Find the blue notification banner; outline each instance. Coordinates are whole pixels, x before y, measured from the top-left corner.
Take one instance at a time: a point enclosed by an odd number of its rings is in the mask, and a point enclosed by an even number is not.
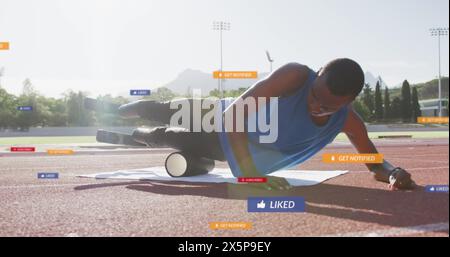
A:
[[[151,90],[143,89],[137,89],[133,90],[130,90],[130,95],[133,96],[149,96],[151,94]]]
[[[18,106],[17,109],[19,111],[32,111],[33,109],[33,107],[31,106]]]
[[[449,186],[447,185],[428,185],[425,187],[425,191],[427,192],[434,193],[448,193],[449,191]]]
[[[43,173],[38,173],[37,176],[38,179],[57,179],[59,178],[59,174],[56,172],[41,172]]]
[[[248,208],[248,212],[305,212],[305,201],[303,197],[249,197],[247,204]]]

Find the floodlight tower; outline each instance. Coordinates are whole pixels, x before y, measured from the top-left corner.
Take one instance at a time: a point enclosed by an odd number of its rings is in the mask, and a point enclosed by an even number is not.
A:
[[[447,36],[448,34],[448,28],[432,28],[431,30],[430,28],[431,36],[436,36],[438,39],[438,60],[439,64],[438,83],[438,100],[439,108],[438,106],[439,113],[439,117],[442,117],[442,98],[441,79],[441,48],[440,37],[443,36]]]
[[[223,68],[223,44],[222,37],[223,31],[229,31],[231,28],[231,26],[229,22],[219,21],[214,21],[213,24],[213,30],[215,30],[219,31],[220,37],[219,43],[220,45],[220,68],[219,72],[222,72]],[[218,79],[218,89],[220,93],[220,97],[223,98],[222,78],[220,76]]]

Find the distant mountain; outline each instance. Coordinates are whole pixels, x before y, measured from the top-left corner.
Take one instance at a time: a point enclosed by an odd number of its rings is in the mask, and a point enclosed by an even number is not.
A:
[[[375,89],[377,81],[381,80],[382,82],[382,88],[387,86],[387,85],[380,76],[374,76],[370,71],[366,71],[364,75],[365,77],[365,83],[370,85],[371,87],[371,88]]]
[[[412,85],[417,88],[420,101],[421,100],[438,98],[438,79],[435,79],[428,82]],[[448,99],[449,95],[449,79],[448,77],[444,77],[441,79],[441,83],[442,97]]]
[[[188,92],[192,92],[192,89],[201,89],[203,95],[207,95],[210,91],[218,88],[218,80],[213,78],[212,73],[207,73],[197,70],[187,69],[182,72],[172,81],[163,86],[167,88],[178,94],[187,94]],[[223,86],[224,90],[238,89],[243,87],[246,88],[251,86],[258,81],[268,75],[268,73],[259,73],[257,79],[233,79],[223,80]]]
[[[182,72],[172,81],[163,86],[179,94],[186,94],[194,88],[202,90],[202,93],[207,94],[212,90],[218,88],[218,81],[212,77],[212,73],[206,73],[199,70],[187,69]],[[259,80],[267,76],[269,73],[260,73],[257,79],[234,79],[224,80],[223,86],[225,90],[236,89],[244,87],[245,88],[249,87],[255,83]],[[380,78],[380,76],[374,76],[369,70],[365,74],[365,82],[371,85],[372,88],[375,88],[377,82]],[[383,87],[388,86],[381,78]]]
[[[192,92],[192,89],[201,89],[203,95],[207,95],[210,91],[218,88],[218,81],[212,77],[212,73],[206,73],[199,70],[187,69],[182,72],[172,81],[163,86],[178,94],[185,95]],[[246,88],[251,86],[258,81],[268,75],[268,73],[259,73],[257,79],[234,79],[224,80],[223,86],[225,90],[235,90],[241,88]],[[428,82],[417,84],[411,84],[418,88],[419,96],[420,100],[433,98],[437,98],[437,79]],[[365,83],[369,83],[373,89],[375,86],[380,77],[374,75],[369,71],[365,71]],[[448,97],[448,78],[443,78],[443,84],[442,89],[443,93],[443,97]],[[400,96],[400,87],[390,87],[391,97]],[[383,88],[388,85],[381,79]]]
[[[438,79],[434,79],[427,82],[414,84],[410,84],[412,88],[413,87],[416,87],[418,92],[419,100],[436,99],[438,98]],[[442,77],[442,81],[441,79],[442,85],[441,87],[442,91],[442,97],[448,99],[449,95],[449,78],[447,77]],[[395,97],[401,97],[401,88],[402,84],[398,87],[390,88],[390,94],[392,100]]]

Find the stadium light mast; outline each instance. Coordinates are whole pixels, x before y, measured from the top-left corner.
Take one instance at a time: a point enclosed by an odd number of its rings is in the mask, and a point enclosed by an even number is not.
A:
[[[218,71],[222,72],[223,68],[223,44],[222,37],[223,31],[229,31],[231,28],[231,26],[229,22],[219,21],[214,21],[213,24],[213,30],[215,30],[219,31],[220,37],[220,42],[219,40],[220,46],[220,70]],[[223,98],[222,78],[218,78],[218,89],[220,93],[220,97]]]
[[[440,37],[443,36],[447,36],[448,34],[448,28],[432,28],[431,30],[430,28],[431,36],[436,36],[438,39],[438,59],[439,65],[438,84],[438,95],[439,93],[438,99],[439,97],[438,101],[439,107],[438,106],[439,113],[439,117],[442,117],[442,98],[441,79],[441,48]]]
[[[272,64],[274,60],[271,58],[270,54],[266,49],[266,55],[268,60],[270,64],[270,73],[272,73]]]

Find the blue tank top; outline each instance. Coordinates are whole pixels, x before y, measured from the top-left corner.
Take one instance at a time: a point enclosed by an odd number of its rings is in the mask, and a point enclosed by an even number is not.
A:
[[[308,78],[303,87],[290,96],[278,98],[278,112],[270,111],[270,104],[260,108],[258,112],[265,111],[268,116],[268,123],[273,115],[278,115],[278,137],[276,141],[272,143],[259,143],[260,136],[269,134],[271,132],[263,133],[258,130],[255,132],[247,132],[249,144],[248,148],[254,162],[259,173],[266,175],[279,170],[289,168],[297,165],[307,160],[333,141],[341,131],[347,116],[348,110],[347,106],[343,107],[331,116],[326,124],[322,126],[316,125],[312,120],[308,111],[307,104],[307,97],[310,89],[316,77],[316,73],[310,69]],[[220,142],[228,163],[234,176],[238,177],[243,175],[235,158],[227,137],[225,131],[219,133]],[[223,99],[221,105],[225,108],[233,102],[229,99]],[[255,113],[246,120],[253,122],[258,120],[258,115]]]

